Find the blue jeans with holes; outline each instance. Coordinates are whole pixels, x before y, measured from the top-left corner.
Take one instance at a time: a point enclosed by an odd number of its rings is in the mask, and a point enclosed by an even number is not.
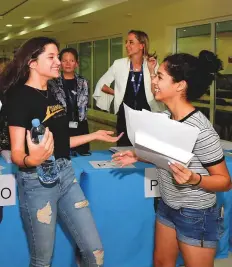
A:
[[[70,161],[66,159],[57,159],[60,179],[55,184],[49,185],[43,185],[39,180],[36,172],[25,172],[19,171],[16,176],[18,185],[20,209],[23,222],[28,241],[30,252],[30,267],[47,267],[51,265],[51,261],[53,250],[57,217],[58,216],[66,226],[80,250],[81,254],[81,266],[88,267],[98,267],[103,266],[103,260],[104,254],[101,242],[86,199],[76,178]]]

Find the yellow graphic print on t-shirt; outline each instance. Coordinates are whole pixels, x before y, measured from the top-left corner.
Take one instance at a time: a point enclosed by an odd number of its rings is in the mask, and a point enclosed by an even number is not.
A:
[[[58,104],[53,106],[48,106],[47,108],[45,120],[44,118],[43,122],[44,122],[55,115],[56,114],[62,111],[64,111],[64,110],[63,106],[62,106]]]

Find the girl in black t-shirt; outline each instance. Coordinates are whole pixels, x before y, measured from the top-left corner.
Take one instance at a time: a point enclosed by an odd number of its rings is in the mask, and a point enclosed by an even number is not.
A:
[[[69,138],[68,127],[67,108],[63,96],[63,92],[56,88],[47,88],[47,80],[59,77],[60,62],[58,58],[58,45],[55,40],[45,37],[37,37],[29,40],[18,50],[12,62],[10,62],[0,77],[1,87],[7,96],[7,114],[11,143],[12,161],[20,167],[16,177],[18,185],[21,214],[28,240],[31,258],[30,267],[50,266],[53,250],[56,220],[57,214],[66,225],[83,255],[83,263],[91,267],[102,266],[104,253],[88,204],[80,187],[76,180],[69,156],[69,149],[94,140],[100,140],[110,142],[116,142],[120,137],[112,137],[112,132],[101,130],[87,135],[77,136]],[[59,171],[59,178],[56,183],[48,185],[41,183],[35,168],[49,158],[54,153]],[[30,133],[31,121],[36,117],[46,126],[46,131],[40,144],[33,144]]]

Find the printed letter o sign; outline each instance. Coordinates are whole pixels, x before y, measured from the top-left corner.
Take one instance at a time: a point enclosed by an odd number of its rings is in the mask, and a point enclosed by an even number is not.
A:
[[[7,175],[0,175],[0,206],[4,206],[15,205],[16,203],[16,186],[15,179],[14,175],[10,174],[5,174]]]

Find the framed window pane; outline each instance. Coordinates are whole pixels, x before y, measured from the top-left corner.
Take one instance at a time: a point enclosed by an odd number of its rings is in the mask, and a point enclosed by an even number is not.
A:
[[[203,50],[211,50],[211,24],[206,24],[202,25],[198,25],[189,27],[178,28],[176,31],[176,35],[177,37],[176,41],[177,53],[183,52],[184,53],[188,53],[193,55],[198,56],[200,51]],[[210,90],[208,90],[206,94],[205,94],[198,100],[193,103],[193,105],[197,107],[209,118],[210,98]]]
[[[231,48],[232,38],[232,21],[226,21],[224,22],[220,22],[216,23],[216,52],[218,56],[223,62],[224,69],[221,72],[222,75],[219,75],[216,79],[216,104],[215,123],[215,127],[221,138],[227,140],[231,141],[232,137],[232,127],[231,129],[232,121],[232,52]]]
[[[112,65],[115,60],[121,58],[122,58],[123,54],[122,47],[123,40],[122,37],[118,37],[110,39],[110,65]]]
[[[204,49],[209,50],[211,50],[211,26],[210,24],[206,24],[204,25],[198,25],[189,27],[179,28],[177,30],[177,52],[180,53],[180,52],[189,53],[193,55],[198,56],[199,52]]]
[[[93,86],[95,89],[96,84],[103,74],[107,71],[109,66],[108,65],[109,56],[108,49],[108,39],[106,39],[102,40],[94,41],[94,52],[93,71],[93,77],[94,77],[93,82]],[[96,105],[96,101],[94,99],[94,104],[93,108],[96,109],[98,109]]]
[[[92,49],[92,42],[85,42],[79,44],[79,71],[80,75],[84,76],[88,81],[89,87],[89,102],[88,106],[91,107],[91,102],[90,100],[92,96],[92,74],[91,76],[92,70],[92,55],[91,57]]]
[[[122,44],[123,46],[123,38],[121,37],[118,37],[110,39],[110,65],[112,65],[115,60],[123,57]],[[111,104],[110,109],[110,113],[113,114],[114,114],[114,101],[112,101]],[[111,88],[115,89],[114,88],[114,81],[111,85]]]

